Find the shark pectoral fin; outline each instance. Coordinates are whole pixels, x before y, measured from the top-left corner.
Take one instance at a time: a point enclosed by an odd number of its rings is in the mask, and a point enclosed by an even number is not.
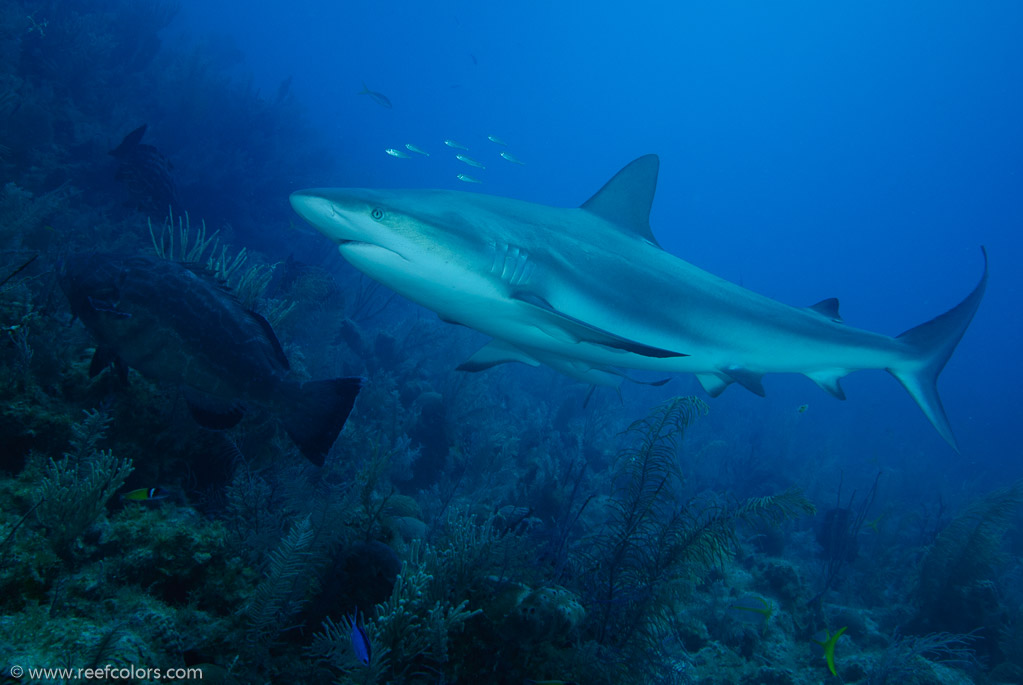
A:
[[[594,364],[569,357],[551,354],[544,352],[538,351],[533,354],[542,363],[563,374],[594,386],[617,387],[619,388],[623,380],[646,385],[659,386],[668,382],[670,378],[653,381],[647,381],[631,377],[621,370],[610,366]]]
[[[763,374],[758,373],[739,367],[730,367],[722,372],[732,380],[748,390],[761,397],[765,397],[766,393],[762,383]]]
[[[547,364],[557,371],[575,379],[593,386],[614,387],[619,387],[624,379],[629,379],[625,375],[609,367],[595,366],[567,358],[552,358],[547,360]]]
[[[829,371],[816,372],[804,374],[817,384],[821,388],[839,400],[845,400],[846,396],[840,384],[840,379],[849,373],[845,370],[827,370]]]
[[[586,342],[646,357],[659,358],[686,357],[686,354],[654,347],[637,342],[596,327],[556,310],[551,304],[541,297],[530,293],[514,293],[510,297],[530,306],[543,313],[536,325],[550,336],[563,341]]]
[[[587,369],[585,376],[580,376],[580,380],[592,383],[596,385],[619,387],[622,380],[628,381],[632,383],[657,387],[664,385],[669,382],[672,378],[667,378],[649,381],[635,378],[618,369],[604,366],[595,366],[585,365],[575,362],[576,367]],[[596,379],[601,377],[603,381]]]
[[[709,373],[699,373],[695,376],[704,389],[711,397],[716,398],[734,381],[723,374]]]
[[[500,340],[492,340],[475,353],[467,360],[457,367],[457,370],[472,372],[482,371],[504,363],[519,362],[535,367],[541,365],[538,361],[515,346]]]
[[[808,307],[808,309],[836,323],[841,323],[842,319],[839,312],[839,300],[836,298],[828,298]]]

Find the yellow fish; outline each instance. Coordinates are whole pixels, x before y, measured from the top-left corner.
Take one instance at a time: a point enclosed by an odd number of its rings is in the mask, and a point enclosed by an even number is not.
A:
[[[834,660],[834,654],[835,646],[838,640],[847,629],[847,627],[843,627],[832,636],[825,630],[821,636],[823,640],[814,638],[814,641],[821,645],[824,651],[824,655],[829,669],[832,674],[837,676]]]

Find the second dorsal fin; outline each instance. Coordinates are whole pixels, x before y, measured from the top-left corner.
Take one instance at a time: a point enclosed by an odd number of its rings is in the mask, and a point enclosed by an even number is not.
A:
[[[839,311],[839,300],[836,298],[827,298],[807,308],[835,322],[843,322]]]

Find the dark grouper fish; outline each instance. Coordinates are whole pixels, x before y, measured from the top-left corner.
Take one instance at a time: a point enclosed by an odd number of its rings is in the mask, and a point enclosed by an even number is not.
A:
[[[160,216],[169,212],[180,213],[180,206],[175,183],[172,175],[173,165],[154,146],[140,143],[148,126],[142,125],[125,136],[121,143],[108,153],[119,161],[115,179],[123,183],[131,197],[131,202],[125,203],[139,210]]]
[[[345,424],[361,386],[361,379],[356,377],[298,383],[287,379],[289,364],[269,323],[263,317],[242,307],[238,300],[201,269],[153,257],[92,253],[67,257],[60,271],[60,282],[73,311],[99,342],[89,373],[94,376],[111,363],[124,377],[129,366],[154,380],[182,385],[193,415],[200,424],[213,429],[228,429],[241,419],[244,405],[260,405],[273,411],[305,456],[319,466]]]

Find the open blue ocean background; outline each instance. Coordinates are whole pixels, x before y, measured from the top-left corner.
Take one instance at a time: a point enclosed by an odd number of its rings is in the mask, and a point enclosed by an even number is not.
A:
[[[105,668],[100,681],[170,682],[167,670],[209,682],[431,685],[815,685],[819,683],[977,685],[1023,683],[1023,464],[1020,445],[1023,317],[1023,2],[984,2],[329,2],[325,0],[10,0],[0,4],[0,684],[80,681],[84,674],[47,668]],[[735,384],[711,399],[692,375],[634,374],[649,383],[593,388],[547,368],[508,363],[474,374],[457,370],[488,338],[395,295],[359,272],[289,205],[289,195],[306,188],[448,189],[577,208],[631,161],[654,152],[661,162],[650,227],[664,250],[713,274],[795,307],[838,297],[846,325],[894,337],[957,306],[990,267],[985,299],[937,383],[959,450],[948,446],[897,380],[880,369],[845,376],[841,402],[801,375],[766,375],[764,399]],[[444,141],[456,141],[486,168],[468,167]]]
[[[744,424],[778,421],[804,403],[811,406],[797,427],[810,453],[824,445],[850,463],[901,454],[908,469],[948,470],[953,483],[964,474],[984,474],[995,482],[1020,474],[1016,389],[1023,383],[1019,353],[1023,324],[1018,303],[1023,252],[1023,102],[1018,85],[1023,79],[1023,9],[1013,2],[962,3],[635,3],[628,5],[524,2],[502,7],[479,3],[328,3],[304,0],[260,4],[186,2],[168,35],[186,31],[236,54],[237,70],[270,94],[287,78],[322,135],[322,152],[333,172],[315,185],[467,189],[454,176],[467,170],[442,143],[447,137],[465,144],[488,165],[478,191],[560,206],[579,205],[632,158],[652,152],[661,156],[661,174],[650,223],[664,248],[697,266],[786,303],[801,305],[836,296],[848,324],[894,336],[951,308],[969,292],[982,272],[981,244],[990,252],[991,279],[984,304],[940,379],[939,388],[963,453],[959,457],[946,447],[899,385],[884,372],[859,372],[843,381],[850,400],[839,403],[802,378],[768,377],[766,402],[733,388],[713,403],[714,411]],[[393,159],[383,152],[410,142],[432,152],[429,159]],[[526,165],[507,165],[487,136],[498,135]],[[364,84],[392,99],[390,111],[358,94]]]

